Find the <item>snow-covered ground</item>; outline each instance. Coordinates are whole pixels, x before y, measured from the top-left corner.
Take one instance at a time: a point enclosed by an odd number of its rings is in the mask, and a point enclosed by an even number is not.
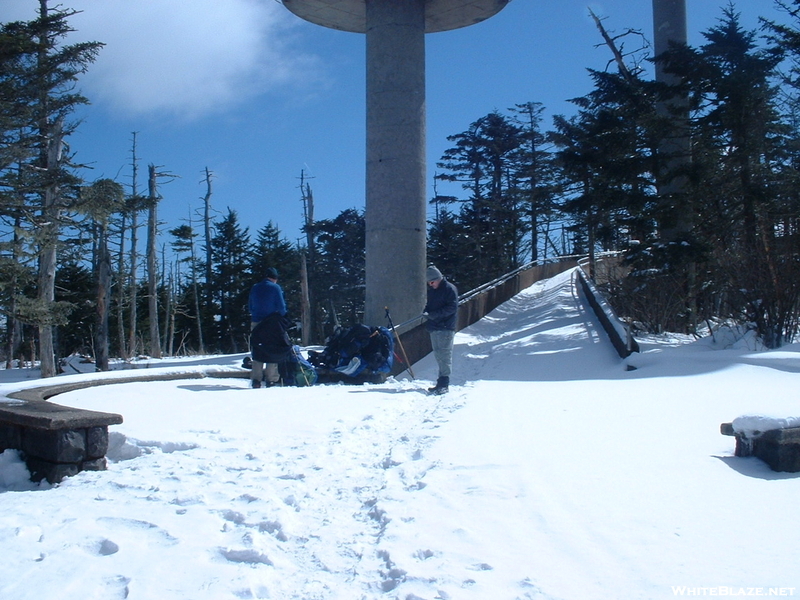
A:
[[[656,599],[690,596],[800,596],[800,474],[776,473],[756,458],[733,458],[734,439],[720,435],[719,424],[748,415],[791,420],[800,416],[800,346],[762,353],[709,337],[690,344],[666,338],[642,341],[642,353],[620,360],[567,273],[529,288],[456,336],[453,387],[444,397],[428,397],[423,391],[437,375],[430,356],[414,366],[415,382],[404,376],[381,385],[249,389],[245,379],[202,379],[92,387],[57,397],[58,403],[123,414],[125,423],[113,427],[108,471],[82,473],[56,486],[33,487],[16,452],[6,451],[0,459],[0,598],[9,600],[102,599],[186,600],[223,599],[559,600]],[[228,356],[211,361],[235,369],[243,356]],[[41,381],[0,385],[0,394]]]

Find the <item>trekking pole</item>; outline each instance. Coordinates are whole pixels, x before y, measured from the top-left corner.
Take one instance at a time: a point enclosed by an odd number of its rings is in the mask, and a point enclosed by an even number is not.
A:
[[[415,379],[413,372],[405,350],[399,335],[396,330],[390,315],[389,308],[385,307],[386,312],[386,316],[388,320],[390,327],[396,338],[400,347],[408,371],[411,376],[412,380]]]

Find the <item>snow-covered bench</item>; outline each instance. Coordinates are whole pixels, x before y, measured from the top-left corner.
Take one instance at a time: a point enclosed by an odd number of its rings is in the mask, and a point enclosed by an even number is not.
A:
[[[84,470],[104,470],[107,464],[105,456],[108,449],[108,426],[123,423],[123,417],[119,414],[77,409],[53,403],[48,400],[57,395],[89,387],[139,381],[172,380],[209,377],[248,377],[248,372],[243,369],[219,369],[213,367],[190,371],[179,371],[155,374],[146,370],[125,375],[29,388],[11,393],[0,401],[0,453],[10,449],[22,451],[33,481],[46,480],[51,483],[57,483]]]
[[[108,426],[122,422],[122,417],[117,414],[76,409],[56,404],[37,398],[35,394],[18,393],[14,394],[19,403],[0,403],[0,451],[11,449],[20,450],[24,455],[32,480],[39,481],[45,479],[51,483],[56,483],[83,470],[104,470],[106,466],[106,454],[108,447]]]
[[[741,457],[754,456],[766,462],[773,471],[800,472],[800,417],[781,418],[756,415],[746,415],[736,418],[733,422],[721,424],[720,430],[723,435],[734,436],[736,440],[735,455]]]
[[[146,369],[71,382],[30,388],[11,393],[5,398],[0,398],[0,454],[8,449],[19,450],[23,453],[33,481],[46,480],[53,484],[82,471],[105,471],[108,446],[108,426],[122,424],[122,415],[64,406],[48,401],[55,396],[89,387],[144,381],[167,381],[183,379],[200,379],[204,377],[225,378],[230,377],[249,378],[249,371],[241,368],[221,368],[209,365],[156,373]]]

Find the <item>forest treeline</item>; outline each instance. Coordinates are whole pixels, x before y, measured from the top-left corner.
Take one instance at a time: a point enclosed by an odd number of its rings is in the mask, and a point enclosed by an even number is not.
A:
[[[694,332],[701,324],[727,320],[754,329],[769,348],[795,339],[800,317],[800,177],[800,0],[777,0],[788,25],[763,21],[758,30],[743,30],[734,4],[722,9],[717,25],[705,32],[701,46],[674,46],[654,60],[671,78],[669,83],[648,78],[648,46],[624,53],[624,36],[646,37],[635,31],[613,36],[596,20],[611,59],[605,71],[589,71],[591,90],[574,100],[575,115],[557,115],[546,128],[543,105],[531,101],[485,115],[447,139],[453,144],[437,162],[436,185],[462,191],[457,195],[435,195],[431,201],[427,256],[465,292],[529,262],[579,254],[594,258],[600,252],[619,252],[626,276],[604,286],[617,311],[642,332]],[[271,220],[253,234],[241,225],[234,209],[212,219],[213,172],[206,168],[207,195],[196,223],[164,224],[159,219],[160,185],[172,175],[152,165],[140,173],[134,136],[129,185],[108,179],[86,181],[77,176],[81,166],[69,150],[68,139],[79,125],[71,115],[89,100],[76,91],[78,82],[102,49],[102,43],[64,44],[73,12],[41,0],[38,19],[0,25],[0,313],[4,322],[1,354],[8,364],[40,360],[43,377],[57,374],[57,358],[78,352],[91,356],[102,371],[113,357],[246,352],[249,333],[248,292],[270,266],[278,267],[297,336],[307,343],[322,343],[335,326],[360,322],[364,301],[364,212],[351,208],[328,220],[315,220],[311,186],[302,184],[306,239],[290,244]]]

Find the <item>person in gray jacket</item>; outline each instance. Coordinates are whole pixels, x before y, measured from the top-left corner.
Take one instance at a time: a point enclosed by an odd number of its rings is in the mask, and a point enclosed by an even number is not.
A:
[[[428,285],[427,294],[427,302],[424,309],[423,316],[427,319],[426,324],[430,337],[434,356],[438,366],[438,378],[435,386],[428,389],[429,394],[440,395],[448,391],[452,366],[452,356],[458,306],[458,293],[456,287],[446,279],[436,267],[432,265],[427,268],[426,277]]]

